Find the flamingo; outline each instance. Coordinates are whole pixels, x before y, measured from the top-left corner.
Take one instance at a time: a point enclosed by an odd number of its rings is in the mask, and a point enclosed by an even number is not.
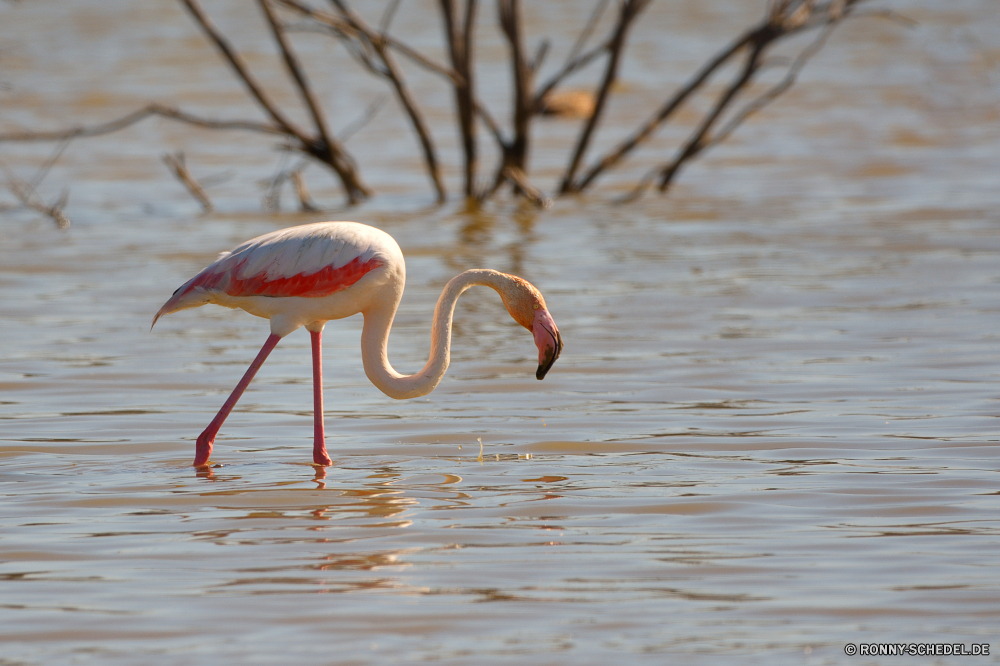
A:
[[[322,222],[279,230],[247,241],[219,258],[175,291],[153,318],[153,327],[161,316],[210,303],[236,309],[270,320],[270,334],[253,362],[211,423],[197,438],[194,466],[207,465],[217,433],[244,391],[280,339],[304,325],[311,335],[314,405],[313,463],[320,466],[333,465],[325,445],[323,405],[321,334],[326,322],[362,313],[364,322],[360,348],[366,375],[373,384],[392,399],[408,399],[427,395],[440,383],[449,365],[452,319],[458,297],[471,286],[482,285],[496,290],[513,319],[532,332],[540,356],[535,378],[542,380],[562,351],[562,338],[539,290],[522,278],[487,269],[469,269],[448,282],[436,304],[432,326],[430,358],[422,370],[409,376],[396,372],[388,362],[388,334],[404,289],[405,265],[401,249],[390,235],[376,228],[353,222]]]

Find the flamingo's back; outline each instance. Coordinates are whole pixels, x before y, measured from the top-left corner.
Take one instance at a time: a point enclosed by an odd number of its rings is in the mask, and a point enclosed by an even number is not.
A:
[[[234,297],[324,297],[349,288],[370,272],[401,254],[394,240],[383,232],[364,225],[348,222],[326,222],[284,229],[249,240],[219,258],[175,291],[154,318],[153,325],[162,315],[215,302],[229,306]]]

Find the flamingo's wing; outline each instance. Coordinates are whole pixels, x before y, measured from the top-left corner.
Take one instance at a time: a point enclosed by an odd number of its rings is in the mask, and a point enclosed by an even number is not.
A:
[[[381,263],[376,255],[376,248],[361,238],[324,228],[297,227],[266,235],[246,242],[202,271],[181,290],[190,291],[198,287],[208,291],[219,291],[231,296],[286,296],[315,297],[324,296],[348,288]]]
[[[336,225],[327,224],[296,227],[275,232],[247,241],[229,253],[223,253],[217,260],[179,288],[161,309],[154,321],[164,314],[212,302],[212,294],[224,294],[231,297],[252,296],[289,297],[322,297],[345,289],[382,264],[377,243],[355,228],[365,229],[360,225]]]

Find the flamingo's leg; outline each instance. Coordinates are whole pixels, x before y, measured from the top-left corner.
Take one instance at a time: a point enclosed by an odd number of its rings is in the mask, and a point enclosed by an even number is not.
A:
[[[332,461],[328,454],[325,444],[323,400],[321,335],[321,331],[310,331],[312,349],[313,371],[314,406],[314,445],[313,456],[315,465],[328,466],[332,465]]]
[[[197,439],[195,459],[193,465],[198,466],[204,465],[208,462],[214,440],[219,430],[241,396],[281,337],[272,333],[267,339],[259,353],[229,397],[213,420]]]

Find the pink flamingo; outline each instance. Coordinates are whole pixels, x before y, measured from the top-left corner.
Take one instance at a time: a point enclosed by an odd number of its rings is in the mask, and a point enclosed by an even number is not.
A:
[[[562,339],[539,291],[524,279],[484,268],[465,271],[448,282],[438,300],[433,317],[430,358],[422,370],[408,377],[393,370],[387,358],[388,334],[404,288],[405,270],[403,255],[393,238],[381,230],[353,222],[326,222],[293,227],[267,234],[246,242],[221,257],[175,291],[153,318],[153,326],[161,316],[210,303],[243,310],[253,315],[270,319],[271,335],[217,415],[197,439],[194,466],[207,464],[217,432],[252,379],[280,339],[303,325],[311,333],[314,401],[314,464],[325,466],[333,464],[325,447],[322,382],[321,333],[326,322],[360,313],[364,316],[361,349],[365,373],[376,387],[394,399],[408,399],[428,395],[441,381],[449,364],[452,318],[458,297],[471,286],[482,285],[496,290],[513,319],[532,332],[540,356],[535,378],[542,380],[562,351]]]

